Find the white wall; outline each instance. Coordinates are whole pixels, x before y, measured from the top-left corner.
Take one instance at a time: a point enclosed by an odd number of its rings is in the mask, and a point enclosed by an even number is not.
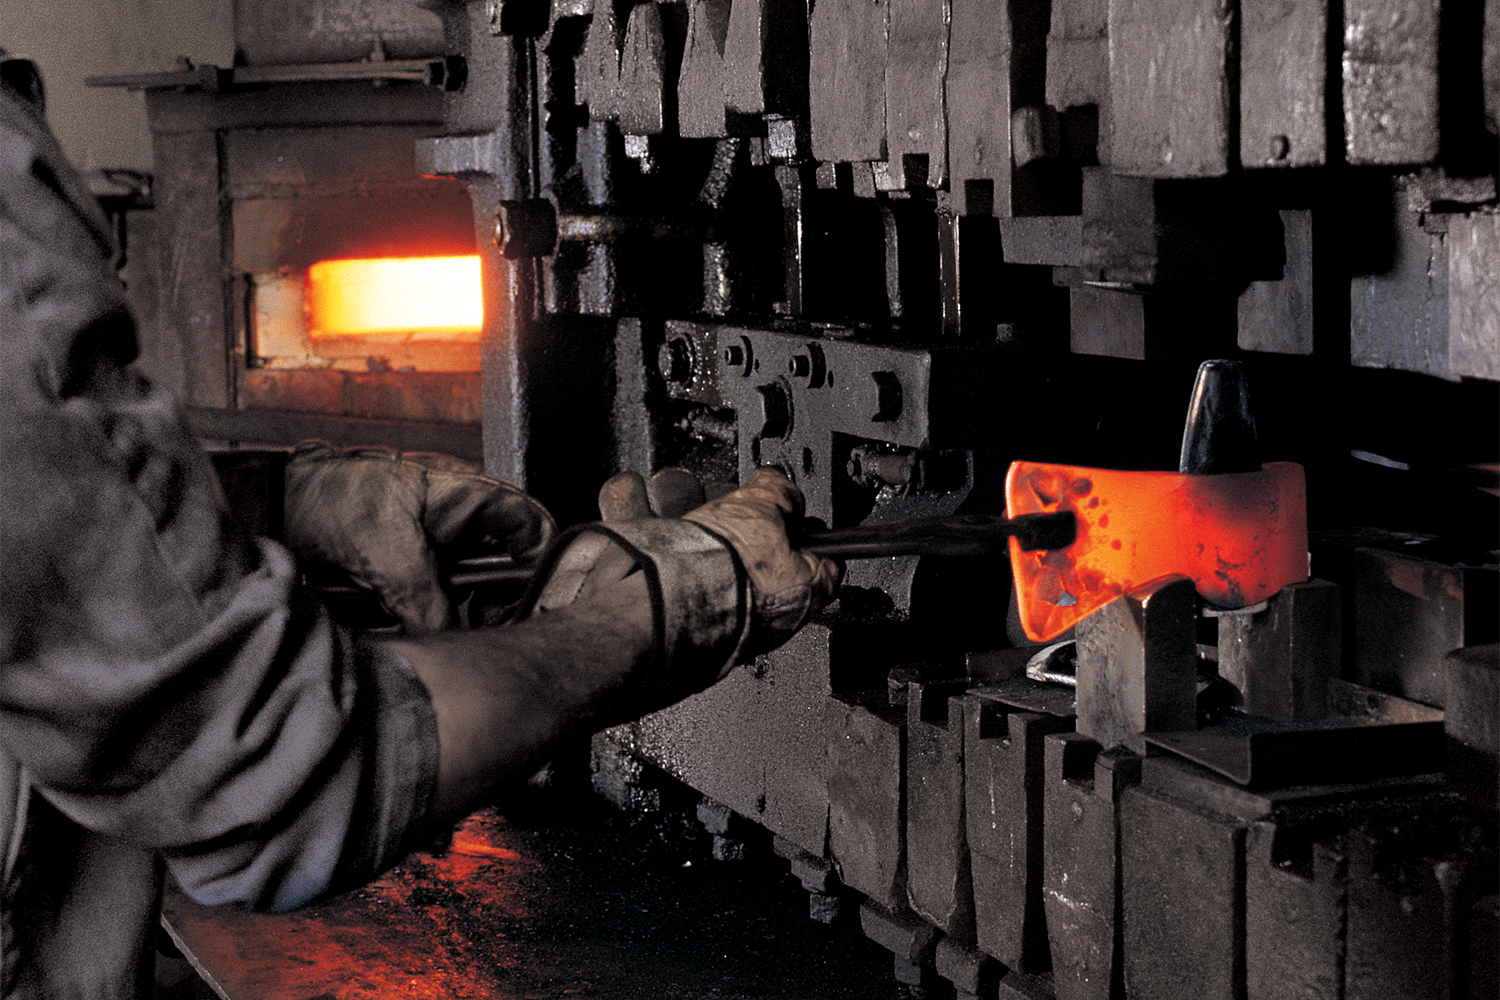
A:
[[[198,64],[231,65],[233,52],[232,0],[0,0],[0,46],[38,62],[46,86],[48,119],[72,162],[82,171],[115,166],[150,172],[152,160],[143,96],[139,91],[84,87],[84,77],[108,74],[170,71],[180,55]]]

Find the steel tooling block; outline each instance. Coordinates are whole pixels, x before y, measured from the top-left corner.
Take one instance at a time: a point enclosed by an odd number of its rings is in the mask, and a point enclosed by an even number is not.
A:
[[[968,942],[974,934],[973,888],[964,816],[964,757],[962,699],[967,679],[910,682],[907,698],[907,729],[908,749],[906,762],[908,894],[911,908],[945,932]]]
[[[823,713],[829,693],[827,658],[828,628],[811,624],[784,646],[735,671],[712,688],[641,720],[609,731],[621,745],[685,783],[812,852],[822,854],[826,838],[827,813],[826,746]]]
[[[895,975],[898,981],[910,985],[921,984],[923,968],[932,965],[935,946],[940,936],[938,931],[923,919],[905,909],[887,910],[867,900],[860,907],[860,922],[866,936],[893,953]]]
[[[1349,836],[1347,948],[1344,995],[1349,1000],[1466,995],[1470,981],[1486,976],[1481,955],[1478,968],[1470,969],[1469,935],[1484,930],[1475,903],[1496,892],[1500,868],[1496,859],[1496,815],[1448,795],[1434,795],[1385,812],[1362,824]]]
[[[1196,723],[1196,648],[1193,635],[1196,601],[1190,580],[1174,577],[1115,599],[1078,624],[1077,702],[1078,730],[1110,748],[1118,743],[1143,754],[1146,732],[1192,730]]]
[[[1491,644],[1460,649],[1449,656],[1444,721],[1446,737],[1446,772],[1450,785],[1476,802],[1494,809],[1500,806],[1500,645]]]
[[[1354,679],[1373,688],[1440,707],[1445,703],[1449,653],[1463,647],[1496,641],[1495,603],[1499,573],[1491,566],[1441,561],[1375,548],[1360,548],[1354,552]]]
[[[886,689],[855,694],[840,694],[830,698],[826,712],[828,740],[827,758],[828,848],[843,882],[890,911],[905,905],[907,896],[905,864],[905,815],[903,786],[906,738],[904,706],[892,706]]]
[[[1052,734],[1045,739],[1044,869],[1043,891],[1057,1000],[1109,1000],[1121,996],[1122,982],[1118,885],[1119,867],[1117,808],[1122,792],[1139,780],[1141,757],[1120,748],[1102,753],[1098,743],[1079,733]]]
[[[1385,830],[1408,830],[1417,818],[1429,831],[1449,825],[1471,833],[1450,833],[1448,845],[1485,836],[1456,797],[1442,793],[1438,776],[1395,777],[1352,783],[1248,789],[1189,761],[1165,755],[1144,760],[1140,785],[1128,795],[1121,814],[1126,982],[1134,997],[1176,997],[1187,983],[1209,982],[1207,996],[1247,996],[1313,1000],[1342,996],[1337,985],[1347,979],[1344,942],[1353,940],[1354,867],[1346,861],[1360,835],[1390,845],[1397,839]]]
[[[1338,676],[1342,662],[1341,589],[1335,584],[1317,579],[1290,585],[1271,597],[1264,608],[1217,612],[1219,674],[1239,689],[1243,711],[1280,722],[1322,719],[1326,711],[1328,677]]]
[[[1142,1000],[1167,1000],[1190,995],[1210,1000],[1234,1000],[1242,995],[1243,958],[1243,822],[1136,786],[1124,792],[1120,815],[1120,855],[1123,907],[1124,978],[1127,995]]]
[[[965,816],[973,879],[978,948],[1012,968],[1033,972],[1050,967],[1042,893],[1044,778],[1044,739],[1047,734],[1072,729],[1071,718],[1018,710],[985,689],[971,690],[964,698]]]
[[[1343,940],[1347,910],[1347,858],[1344,840],[1349,819],[1347,810],[1338,807],[1295,821],[1266,819],[1252,823],[1246,833],[1245,868],[1245,950],[1247,995],[1268,1000],[1337,1000],[1342,996]]]

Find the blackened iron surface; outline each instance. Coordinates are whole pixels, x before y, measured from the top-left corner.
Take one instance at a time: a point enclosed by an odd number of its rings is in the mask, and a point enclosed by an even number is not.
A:
[[[325,903],[287,915],[252,915],[230,908],[202,909],[174,891],[164,907],[174,932],[233,1000],[304,1000],[308,997],[365,998],[662,998],[867,1000],[898,995],[889,953],[847,925],[824,926],[808,919],[805,893],[767,844],[751,844],[744,862],[713,862],[711,841],[686,806],[641,819],[593,809],[512,819],[484,811],[461,824],[445,851],[417,853],[376,883]]]

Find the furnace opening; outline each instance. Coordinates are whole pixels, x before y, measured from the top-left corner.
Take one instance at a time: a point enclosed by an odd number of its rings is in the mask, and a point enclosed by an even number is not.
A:
[[[277,369],[321,368],[360,371],[464,372],[480,370],[479,343],[483,327],[483,305],[479,257],[469,256],[336,259],[319,260],[303,271],[287,269],[252,276],[254,288],[252,318],[254,367]]]

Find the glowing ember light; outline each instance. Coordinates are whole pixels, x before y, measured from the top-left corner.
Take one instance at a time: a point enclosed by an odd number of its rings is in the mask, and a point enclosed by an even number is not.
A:
[[[479,257],[475,256],[454,257],[328,260],[313,264],[307,271],[305,294],[309,335],[313,338],[407,334],[423,339],[477,342],[484,321]]]
[[[1190,577],[1202,598],[1222,608],[1242,608],[1267,599],[1283,587],[1307,579],[1308,551],[1304,471],[1295,463],[1270,463],[1257,472],[1212,475],[1106,470],[1016,461],[1006,477],[1007,516],[1066,510],[1076,515],[1078,539],[1066,550],[1023,552],[1012,538],[1011,555],[1022,626],[1033,641],[1048,641],[1116,597],[1173,574]]]

